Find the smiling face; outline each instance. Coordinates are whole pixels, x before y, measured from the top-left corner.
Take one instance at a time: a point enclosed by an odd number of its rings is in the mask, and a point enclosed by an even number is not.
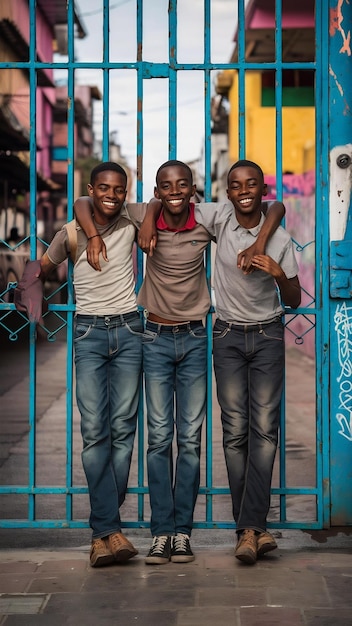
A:
[[[111,170],[105,170],[98,173],[95,178],[94,183],[87,186],[89,195],[92,198],[94,207],[94,217],[97,223],[103,225],[107,224],[117,216],[121,209],[125,200],[127,191],[126,189],[127,181],[125,176],[121,173]]]
[[[155,190],[154,191],[155,197],[162,202],[164,214],[164,219],[169,226],[175,226],[180,227],[186,222],[188,215],[188,211],[190,199],[195,192],[195,185],[193,185],[190,172],[186,166],[178,165],[170,165],[164,167],[158,171]]]
[[[244,219],[246,223],[254,221],[254,225],[259,222],[260,214],[261,200],[267,193],[267,187],[260,172],[256,168],[248,166],[240,166],[230,171],[228,178],[228,185],[227,194],[235,209],[237,219],[241,225]]]

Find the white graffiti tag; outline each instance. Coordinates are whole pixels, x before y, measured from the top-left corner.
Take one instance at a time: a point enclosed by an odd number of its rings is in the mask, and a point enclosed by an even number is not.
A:
[[[334,315],[335,329],[337,335],[338,353],[338,357],[340,369],[337,381],[340,385],[339,402],[339,407],[343,412],[337,413],[336,418],[340,426],[339,434],[346,438],[352,442],[352,307],[347,307],[345,301],[342,305],[338,304]]]

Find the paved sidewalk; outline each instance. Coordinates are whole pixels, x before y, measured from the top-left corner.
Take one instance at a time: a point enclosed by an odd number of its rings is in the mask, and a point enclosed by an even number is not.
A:
[[[0,555],[0,626],[15,626],[111,626],[115,625],[166,626],[352,626],[352,596],[351,591],[352,569],[352,529],[331,532],[317,531],[313,534],[296,531],[278,532],[278,550],[266,555],[252,567],[235,560],[232,545],[217,545],[219,531],[215,533],[212,547],[202,545],[202,538],[212,533],[196,530],[193,541],[197,559],[192,563],[157,566],[144,565],[144,557],[150,539],[138,532],[128,534],[141,553],[126,564],[93,569],[88,566],[88,545],[72,549],[34,550],[1,550]]]

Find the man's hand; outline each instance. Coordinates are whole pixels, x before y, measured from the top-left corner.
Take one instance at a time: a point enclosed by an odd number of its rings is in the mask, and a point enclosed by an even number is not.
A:
[[[93,269],[97,271],[101,271],[99,257],[101,253],[104,261],[108,262],[106,246],[102,238],[98,234],[98,236],[91,237],[88,241],[86,250],[87,256],[87,260]]]
[[[141,249],[150,256],[154,256],[152,255],[157,244],[157,231],[154,220],[147,219],[145,218],[141,225],[140,229],[138,233],[138,244]]]
[[[254,269],[258,269],[263,271],[271,275],[277,280],[282,279],[285,275],[282,269],[279,264],[270,257],[270,256],[262,254],[253,256],[252,261],[252,265]]]
[[[268,255],[258,255],[252,258],[252,264],[255,268],[263,271],[273,276],[279,288],[282,300],[285,305],[295,309],[300,305],[301,299],[301,289],[298,276],[288,279],[285,273],[282,269],[281,266]]]
[[[259,242],[259,245],[257,240],[251,246],[244,250],[239,251],[237,258],[237,264],[238,268],[242,269],[243,273],[247,275],[251,273],[256,269],[252,262],[254,257],[262,254],[265,252]]]

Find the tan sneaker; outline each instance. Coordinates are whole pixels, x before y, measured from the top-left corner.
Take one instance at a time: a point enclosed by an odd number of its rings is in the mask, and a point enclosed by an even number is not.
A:
[[[90,553],[90,565],[93,567],[100,567],[108,565],[114,563],[115,561],[114,557],[109,548],[105,539],[99,538],[92,541]]]
[[[108,536],[107,540],[110,551],[114,557],[117,562],[124,562],[138,554],[138,551],[126,537],[121,532],[117,532]]]
[[[240,560],[248,564],[255,564],[257,557],[257,537],[255,531],[251,529],[245,529],[241,534],[238,540],[237,545],[235,549],[235,556]]]
[[[268,552],[272,551],[278,548],[278,546],[274,538],[268,531],[260,533],[257,537],[257,556],[259,557],[263,555]]]

